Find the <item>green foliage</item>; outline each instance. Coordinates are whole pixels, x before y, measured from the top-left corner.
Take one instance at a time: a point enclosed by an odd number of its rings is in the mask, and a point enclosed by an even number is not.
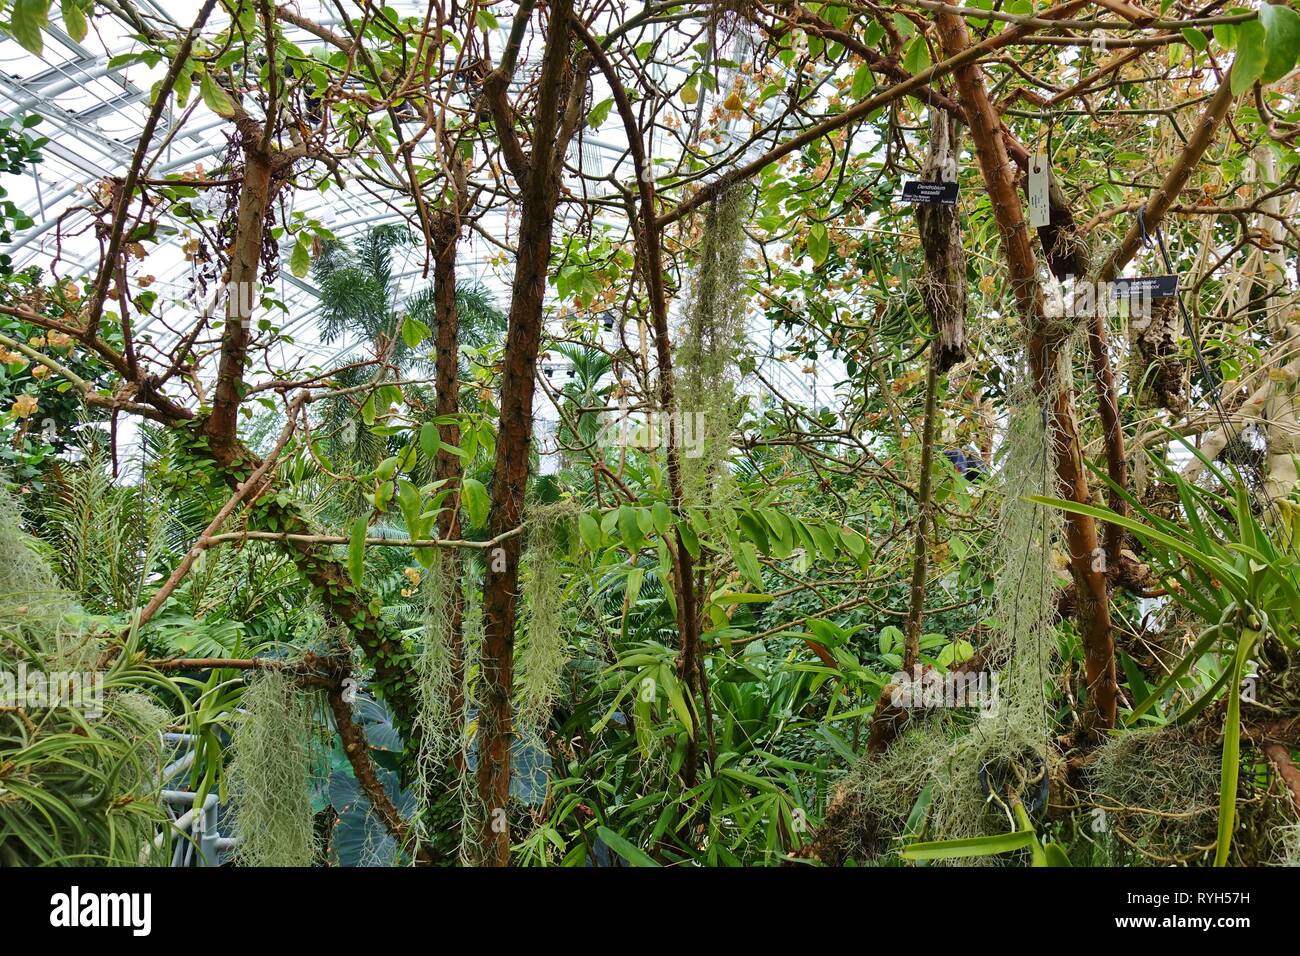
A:
[[[0,708],[0,862],[4,865],[98,865],[131,866],[157,862],[152,836],[166,817],[158,801],[163,755],[162,733],[174,719],[152,696],[168,689],[159,676],[132,665],[126,656],[118,656],[105,672],[98,662],[105,649],[98,621],[81,611],[72,595],[58,589],[40,548],[20,529],[15,502],[0,490],[0,664],[0,685],[19,695]],[[28,688],[16,686],[23,675],[38,675],[59,685],[59,699],[28,697]]]

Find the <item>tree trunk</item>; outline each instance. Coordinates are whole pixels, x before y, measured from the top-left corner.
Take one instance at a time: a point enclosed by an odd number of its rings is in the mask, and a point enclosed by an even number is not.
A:
[[[559,197],[560,169],[572,121],[566,88],[571,77],[569,20],[572,14],[567,2],[553,3],[535,109],[531,157],[516,156],[512,165],[521,186],[521,214],[501,389],[496,461],[491,494],[490,533],[494,538],[519,526],[523,519],[532,435],[536,369],[543,329],[543,310],[555,212]],[[487,554],[483,601],[484,639],[481,656],[478,725],[479,864],[508,866],[510,841],[507,815],[510,787],[510,753],[512,738],[513,657],[522,535],[512,536]],[[504,99],[504,91],[497,87],[498,102]],[[505,118],[497,112],[498,127]]]
[[[459,225],[455,212],[444,211],[434,220],[434,242],[435,390],[436,398],[435,413],[438,418],[450,418],[459,414],[459,315],[457,305],[456,263]],[[449,582],[448,635],[451,669],[448,705],[448,713],[453,727],[460,727],[463,722],[465,658],[463,631],[463,562],[459,549],[451,549],[443,555],[442,572]],[[459,505],[459,486],[462,470],[460,457],[440,446],[435,459],[435,478],[453,490],[449,505],[438,518],[438,536],[447,539],[460,538]],[[451,448],[460,446],[460,431],[455,420],[438,425],[440,441]],[[457,748],[453,758],[458,769],[463,769],[463,752]]]
[[[250,145],[246,145],[244,174],[239,193],[236,228],[226,280],[227,303],[217,381],[215,386],[212,412],[204,428],[214,443],[230,444],[235,440],[238,412],[243,396],[243,377],[249,340],[249,329],[259,281],[266,220],[277,186],[272,161]]]
[[[1028,334],[1028,356],[1034,390],[1049,416],[1057,480],[1062,496],[1079,503],[1091,502],[1075,417],[1072,383],[1061,375],[1061,342],[1046,333],[1043,295],[1021,200],[1014,184],[997,114],[988,97],[980,67],[969,63],[954,71],[959,97],[966,112],[986,188],[990,194],[1016,301]],[[1066,530],[1072,574],[1076,583],[1078,625],[1085,652],[1090,707],[1084,721],[1089,730],[1101,730],[1115,725],[1117,684],[1104,564],[1099,560],[1097,524],[1087,516],[1067,515]],[[941,12],[936,15],[940,39],[950,58],[970,46],[965,23],[958,15]]]

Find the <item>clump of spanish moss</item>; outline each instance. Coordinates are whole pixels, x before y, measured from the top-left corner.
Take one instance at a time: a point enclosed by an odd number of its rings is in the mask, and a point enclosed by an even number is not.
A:
[[[883,753],[873,758],[861,760],[836,788],[815,841],[814,852],[820,861],[829,866],[840,866],[850,860],[860,864],[882,862],[896,852],[910,811],[930,779],[932,766],[944,751],[945,738],[929,725],[910,727]]]
[[[1207,853],[1212,855],[1217,833],[1221,754],[1218,744],[1189,728],[1169,724],[1161,728],[1132,730],[1115,736],[1100,747],[1086,775],[1103,826],[1095,827],[1116,843],[1111,850],[1118,856],[1133,854],[1150,863],[1183,863],[1202,860]]]
[[[539,735],[545,728],[562,686],[568,648],[564,627],[565,600],[562,558],[567,549],[577,515],[577,505],[567,500],[552,504],[531,506],[527,514],[527,543],[521,561],[521,589],[523,598],[522,643],[519,660],[519,703],[516,713],[516,730],[526,735]]]
[[[1279,865],[1287,867],[1300,867],[1300,824],[1293,824],[1279,829],[1279,842],[1280,846]]]
[[[684,499],[689,506],[709,509],[725,495],[719,487],[727,479],[726,464],[744,404],[740,391],[740,359],[746,348],[745,324],[748,296],[744,287],[742,260],[745,245],[744,218],[748,197],[746,190],[738,187],[727,191],[710,205],[704,223],[700,255],[677,355],[676,380]]]
[[[316,857],[311,800],[311,761],[310,714],[307,700],[290,676],[269,668],[250,677],[243,699],[243,711],[232,736],[234,756],[230,769],[231,794],[234,801],[238,859],[243,865],[266,867],[310,866]]]

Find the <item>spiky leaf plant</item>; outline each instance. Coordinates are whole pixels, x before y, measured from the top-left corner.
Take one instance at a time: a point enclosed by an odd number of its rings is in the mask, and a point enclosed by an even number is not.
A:
[[[0,687],[0,760],[0,865],[98,865],[131,866],[158,861],[154,835],[166,817],[158,800],[164,751],[162,733],[174,718],[152,696],[170,687],[155,673],[131,664],[129,653],[117,655],[106,671],[98,664],[105,650],[100,620],[85,614],[70,594],[58,588],[45,555],[19,525],[16,504],[0,490]],[[35,694],[34,674],[59,692]]]

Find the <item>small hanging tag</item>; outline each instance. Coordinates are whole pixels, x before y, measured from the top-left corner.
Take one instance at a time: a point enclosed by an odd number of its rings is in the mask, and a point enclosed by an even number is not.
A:
[[[958,194],[958,185],[954,182],[909,181],[904,183],[901,198],[905,202],[952,205],[956,205]]]
[[[1125,278],[1116,278],[1113,284],[1113,298],[1120,299],[1146,298],[1150,299],[1174,297],[1178,292],[1178,275],[1164,275],[1160,276]]]
[[[1031,228],[1040,228],[1050,224],[1049,191],[1049,161],[1045,151],[1033,155],[1030,160],[1028,178],[1029,224]]]

